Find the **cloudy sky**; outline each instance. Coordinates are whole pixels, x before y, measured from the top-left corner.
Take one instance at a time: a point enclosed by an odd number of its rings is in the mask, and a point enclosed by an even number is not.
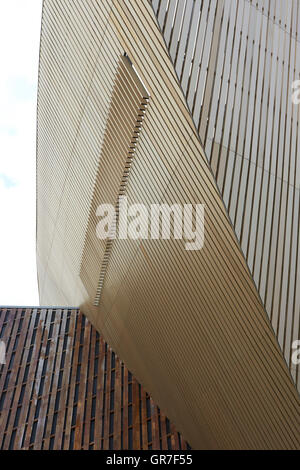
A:
[[[0,305],[38,305],[35,250],[35,142],[36,120],[36,102],[39,44],[42,0],[10,0],[0,2],[0,55],[1,59],[0,88],[0,215],[1,219],[0,234]]]

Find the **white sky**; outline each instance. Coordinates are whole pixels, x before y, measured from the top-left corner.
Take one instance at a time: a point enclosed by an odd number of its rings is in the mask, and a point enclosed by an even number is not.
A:
[[[37,281],[36,276],[35,232],[35,161],[36,101],[41,13],[42,0],[2,0],[0,4],[0,219],[0,305],[38,305]]]

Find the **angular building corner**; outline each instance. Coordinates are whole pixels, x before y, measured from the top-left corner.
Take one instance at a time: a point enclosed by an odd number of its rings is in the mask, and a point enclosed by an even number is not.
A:
[[[0,450],[182,450],[187,450],[189,447],[163,412],[155,405],[150,397],[83,314],[76,309],[60,308],[25,308],[0,308],[0,336],[7,347],[5,364],[0,360]]]
[[[44,305],[62,305],[79,307],[194,449],[300,448],[300,399],[295,383],[300,380],[298,369],[291,362],[291,344],[299,335],[299,182],[300,178],[299,137],[299,107],[294,107],[289,97],[290,83],[299,77],[299,42],[295,39],[300,22],[299,2],[259,2],[228,0],[152,0],[119,0],[59,2],[44,0],[39,73],[37,144],[37,256],[40,302]],[[181,204],[200,203],[205,206],[205,243],[200,251],[185,251],[183,241],[116,239],[108,241],[97,238],[97,206],[112,203],[118,213],[118,197],[126,195],[129,204]]]

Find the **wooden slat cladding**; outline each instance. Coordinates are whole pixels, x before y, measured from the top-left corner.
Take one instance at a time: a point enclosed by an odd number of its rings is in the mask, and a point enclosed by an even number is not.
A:
[[[300,337],[300,206],[300,156],[299,125],[300,107],[292,104],[292,82],[300,79],[300,2],[296,0],[250,0],[151,0],[152,5],[167,46],[190,111],[247,262],[293,377],[300,391],[300,370],[292,362],[292,343]]]
[[[120,360],[107,345],[90,323],[78,310],[58,309],[8,309],[0,308],[0,339],[7,343],[6,365],[0,365],[0,450],[36,449],[40,450],[59,449],[153,449],[158,450],[163,449],[166,443],[169,450],[185,449],[187,445],[168,420]]]
[[[97,174],[86,233],[80,272],[81,279],[91,298],[94,298],[94,305],[99,305],[99,301],[112,246],[112,232],[117,228],[119,212],[119,197],[126,194],[126,184],[129,177],[130,171],[149,98],[148,94],[135,72],[128,58],[123,55],[120,59],[117,71],[105,129]],[[97,207],[101,204],[111,204],[115,207],[116,219],[111,229],[111,237],[99,243],[96,230],[98,221],[96,214]],[[98,273],[97,285],[92,286],[91,279],[96,278]]]
[[[246,263],[200,140],[151,5],[147,0],[84,1],[58,2],[45,0],[42,31],[38,115],[38,233],[37,239],[41,303],[78,305],[114,350],[194,448],[300,448],[300,408],[299,397]],[[201,251],[186,252],[182,240],[113,240],[98,308],[93,303],[102,263],[94,271],[85,274],[85,286],[80,279],[80,264],[90,208],[119,61],[125,51],[151,95],[126,187],[127,204],[137,203],[201,203],[205,205],[205,243]],[[42,173],[58,173],[63,184],[48,182]],[[98,239],[94,250],[97,256],[104,254],[104,246]],[[156,443],[160,417],[156,414],[153,438]],[[206,35],[201,35],[205,54],[209,53]],[[63,125],[58,127],[55,118],[61,112]],[[123,415],[126,423],[131,419],[127,407]],[[211,35],[212,18],[208,16],[207,29]],[[66,63],[78,80],[72,81]],[[96,423],[95,431],[99,437],[102,431]],[[125,425],[126,440],[132,434]],[[50,200],[51,191],[56,192],[55,201]],[[77,41],[77,34],[88,40]],[[216,2],[211,1],[210,15]],[[180,20],[173,27],[180,29]],[[74,112],[69,110],[74,100]],[[93,258],[94,251],[86,254]]]

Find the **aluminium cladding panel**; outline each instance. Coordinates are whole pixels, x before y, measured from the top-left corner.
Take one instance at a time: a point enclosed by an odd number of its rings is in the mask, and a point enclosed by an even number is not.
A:
[[[47,41],[54,51],[68,31],[66,54],[75,74],[84,77],[88,63],[80,55],[76,40],[76,27],[89,38],[100,22],[105,25],[101,39],[94,34],[91,55],[97,57],[79,114],[62,114],[64,126],[55,125],[55,102],[66,99],[65,94],[60,98],[60,86],[76,97],[76,84],[59,66],[48,86],[40,69],[39,116],[52,116],[52,120],[46,123],[38,120],[38,135],[44,135],[45,143],[38,142],[38,177],[50,164],[48,156],[60,141],[66,171],[63,187],[59,187],[59,206],[54,209],[44,193],[51,193],[46,177],[38,187],[38,240],[40,288],[41,301],[53,304],[63,297],[70,306],[79,303],[92,322],[172,420],[194,448],[300,448],[300,411],[299,398],[237,241],[178,82],[150,3],[145,0],[60,3],[45,0],[44,9],[56,27],[43,38],[48,19],[43,17],[41,64],[56,62],[56,55],[48,57]],[[80,265],[98,167],[101,171],[101,150],[118,64],[125,51],[128,55],[149,92],[150,98],[126,188],[129,203],[205,203],[205,242],[202,251],[186,252],[182,241],[113,240],[112,246],[98,308],[80,280]],[[66,136],[71,142],[71,150],[64,155],[63,142]],[[69,118],[77,123],[75,136],[68,129]],[[67,28],[69,16],[73,18],[75,28]],[[208,33],[212,36],[212,18],[207,23]],[[43,96],[49,89],[53,95],[50,101]],[[96,286],[98,279],[92,278],[90,286]],[[59,8],[60,26],[55,24]],[[99,145],[89,147],[89,139]],[[205,42],[201,48],[207,54]]]
[[[109,260],[112,240],[110,239],[100,241],[97,237],[97,226],[99,219],[96,215],[97,208],[101,204],[112,204],[115,209],[116,217],[115,225],[117,224],[119,215],[119,197],[125,195],[127,182],[130,175],[130,171],[147,107],[149,97],[127,57],[123,55],[120,60],[115,79],[101,152],[99,164],[86,233],[80,272],[80,277],[88,292],[90,297],[95,299],[94,304],[98,305],[106,272],[106,268]],[[99,275],[99,265],[101,267]]]
[[[157,407],[149,396],[84,315],[75,309],[43,308],[0,308],[0,340],[6,344],[6,364],[0,366],[0,450],[32,449],[37,450],[78,450],[121,449],[186,450],[188,446],[161,410]]]
[[[250,270],[294,379],[300,389],[300,371],[292,362],[292,343],[300,337],[300,210],[299,206],[300,160],[299,124],[300,106],[292,104],[292,82],[300,79],[300,1],[266,0],[257,2],[253,0],[152,0],[151,4],[155,13],[178,78],[216,180]]]
[[[38,101],[38,127],[37,152],[44,157],[37,159],[37,251],[39,268],[39,291],[44,304],[51,305],[54,298],[57,305],[69,305],[68,299],[73,298],[76,306],[86,299],[86,293],[82,287],[77,287],[75,299],[73,288],[80,265],[85,233],[85,229],[103,135],[107,109],[107,100],[111,93],[111,86],[99,87],[99,82],[103,81],[103,70],[99,76],[97,59],[107,25],[107,21],[111,6],[111,1],[102,2],[86,1],[82,7],[76,1],[71,8],[69,2],[46,1],[43,8]]]

